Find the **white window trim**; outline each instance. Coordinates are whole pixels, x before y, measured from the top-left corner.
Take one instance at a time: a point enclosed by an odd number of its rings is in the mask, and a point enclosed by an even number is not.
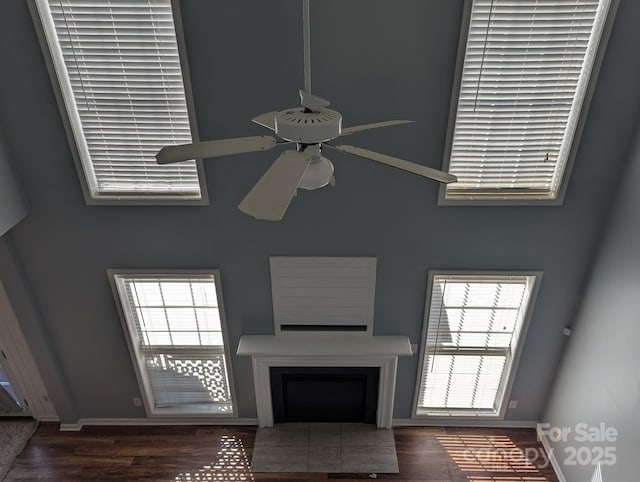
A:
[[[420,354],[418,364],[411,419],[452,420],[503,420],[505,416],[514,381],[533,311],[543,275],[543,271],[477,271],[455,270],[429,270],[428,277],[423,326],[421,337]],[[466,276],[498,276],[502,277],[515,276],[534,276],[535,280],[531,288],[527,310],[523,315],[521,328],[518,341],[512,352],[510,360],[508,354],[505,367],[509,372],[498,391],[497,399],[499,403],[499,410],[494,414],[473,414],[470,412],[479,412],[483,410],[469,409],[470,415],[460,415],[461,410],[450,410],[456,414],[446,415],[442,414],[436,415],[419,414],[419,401],[426,348],[426,343],[434,277],[439,275]],[[447,412],[444,408],[441,412]],[[510,367],[506,364],[511,362]]]
[[[73,130],[80,127],[75,126],[69,115],[61,84],[56,71],[55,65],[41,18],[35,0],[27,0],[36,32],[51,81],[70,149],[78,175],[85,201],[87,205],[136,205],[140,206],[200,205],[210,205],[204,167],[202,159],[195,159],[199,182],[201,195],[200,199],[181,199],[176,196],[165,196],[157,195],[152,198],[135,198],[130,194],[125,194],[121,197],[114,195],[104,198],[96,198],[92,196],[83,164],[79,147]],[[188,65],[184,32],[180,7],[180,0],[171,0],[171,5],[181,67],[191,133],[193,143],[199,142],[199,138],[190,73]]]
[[[238,419],[235,385],[231,360],[231,345],[229,345],[227,324],[220,278],[220,270],[215,269],[183,270],[169,269],[165,270],[107,269],[107,273],[129,352],[140,390],[140,395],[148,418],[207,418]],[[222,412],[195,410],[189,410],[187,407],[180,409],[154,408],[151,394],[151,389],[146,382],[146,378],[143,373],[143,369],[136,353],[136,348],[130,335],[130,329],[127,321],[124,307],[119,294],[115,279],[116,275],[131,276],[162,276],[179,278],[191,275],[212,275],[215,281],[217,300],[223,340],[225,360],[232,406],[232,412]]]
[[[472,199],[473,193],[469,193],[470,198],[446,198],[446,184],[440,183],[437,204],[441,206],[520,206],[559,205],[563,204],[576,156],[580,146],[581,138],[588,115],[590,106],[615,19],[620,0],[611,0],[610,8],[604,24],[599,44],[595,55],[591,73],[585,93],[580,114],[577,119],[575,131],[562,178],[555,198],[524,198],[505,193],[504,197],[500,199],[495,197],[489,199],[477,198]],[[451,95],[448,121],[443,154],[442,170],[448,172],[449,168],[462,76],[473,0],[465,0],[458,46],[456,65]]]

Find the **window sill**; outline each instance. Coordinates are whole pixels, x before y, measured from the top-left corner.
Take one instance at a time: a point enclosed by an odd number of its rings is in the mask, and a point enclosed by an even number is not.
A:
[[[412,418],[427,418],[436,419],[445,418],[468,419],[498,419],[502,418],[499,412],[494,410],[434,410],[418,409]]]
[[[149,416],[161,418],[164,417],[200,417],[204,416],[208,417],[225,418],[236,418],[237,415],[230,404],[221,405],[199,404],[191,404],[177,407],[154,408],[149,411]]]

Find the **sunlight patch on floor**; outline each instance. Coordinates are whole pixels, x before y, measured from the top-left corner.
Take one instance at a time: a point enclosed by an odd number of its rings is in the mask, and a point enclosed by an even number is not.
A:
[[[206,465],[196,471],[181,473],[174,478],[175,482],[203,482],[242,481],[255,481],[250,468],[250,462],[248,458],[241,438],[234,436],[221,436],[220,449],[215,460],[210,465]]]
[[[548,482],[547,478],[541,475],[539,469],[545,467],[548,461],[540,446],[523,448],[517,446],[508,436],[463,434],[465,435],[438,435],[437,439],[462,472],[487,473],[487,475],[468,475],[469,482]],[[493,475],[496,473],[507,473],[510,475]]]

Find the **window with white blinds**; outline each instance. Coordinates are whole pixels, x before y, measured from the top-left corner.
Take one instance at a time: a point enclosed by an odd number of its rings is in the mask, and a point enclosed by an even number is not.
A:
[[[158,165],[154,155],[165,145],[192,142],[192,134],[172,9],[171,0],[32,0],[46,43],[63,103],[61,109],[66,116],[74,150],[81,172],[88,201],[123,200],[203,200],[200,166],[194,160],[170,165]]]
[[[514,353],[519,343],[529,308],[529,303],[536,275],[448,275],[433,275],[424,345],[424,353],[419,384],[417,415],[480,415],[499,416],[509,375],[513,367]]]
[[[145,405],[151,414],[201,413],[210,414],[234,414],[224,332],[224,318],[219,301],[219,290],[216,273],[202,275],[191,274],[179,275],[168,275],[114,274],[114,280],[124,316],[125,328],[145,397]]]
[[[473,0],[456,110],[451,143],[445,155],[445,168],[459,179],[443,188],[445,200],[553,200],[558,197],[570,159],[575,155],[573,144],[603,31],[612,0]]]

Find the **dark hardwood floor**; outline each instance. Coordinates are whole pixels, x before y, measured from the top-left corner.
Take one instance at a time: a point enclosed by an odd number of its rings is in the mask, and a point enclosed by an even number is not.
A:
[[[86,427],[80,432],[59,432],[57,424],[41,424],[7,475],[6,480],[104,480],[229,481],[254,481],[340,479],[368,479],[368,474],[314,474],[251,473],[250,464],[256,428],[227,426],[192,426]],[[378,474],[376,478],[410,481],[450,482],[554,482],[558,481],[550,465],[540,468],[545,462],[534,429],[488,429],[404,427],[394,429],[400,474]]]

